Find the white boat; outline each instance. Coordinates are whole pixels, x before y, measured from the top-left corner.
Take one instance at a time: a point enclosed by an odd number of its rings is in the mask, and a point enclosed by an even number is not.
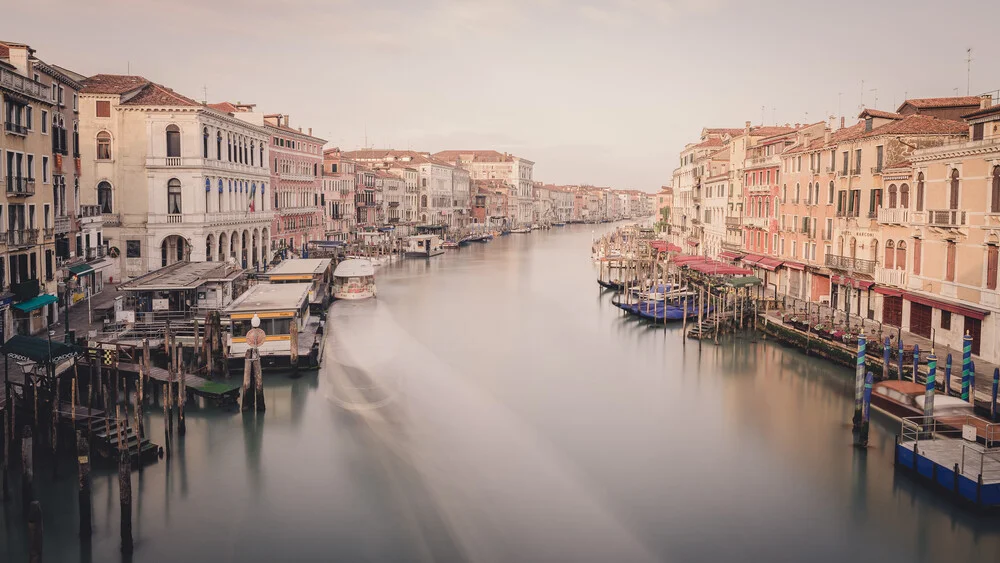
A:
[[[367,259],[348,259],[339,263],[334,272],[334,299],[357,300],[375,297],[377,293],[374,275],[374,265]]]
[[[522,228],[518,228],[512,229],[511,228],[510,233],[515,234],[524,234],[529,233],[531,232],[531,228],[527,227],[520,227]]]
[[[441,236],[436,235],[415,235],[406,238],[407,243],[405,252],[407,256],[414,257],[428,258],[434,256],[439,255],[444,253]]]
[[[223,323],[229,325],[229,334],[226,340],[226,358],[232,364],[241,365],[249,345],[246,337],[256,317],[260,323],[259,327],[267,336],[257,349],[265,366],[295,366],[314,367],[318,366],[318,357],[310,353],[313,348],[318,349],[318,318],[310,316],[309,296],[312,286],[308,283],[261,283],[252,287],[221,312]]]

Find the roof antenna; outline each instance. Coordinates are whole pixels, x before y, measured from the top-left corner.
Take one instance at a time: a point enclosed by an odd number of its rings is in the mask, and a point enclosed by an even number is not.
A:
[[[970,95],[971,83],[971,63],[973,59],[971,54],[972,50],[971,48],[967,48],[967,60],[966,58],[967,66],[967,96]]]
[[[203,85],[203,104],[207,104],[207,85]]]
[[[131,74],[130,65],[130,61],[127,61],[127,72],[126,74],[130,76]]]

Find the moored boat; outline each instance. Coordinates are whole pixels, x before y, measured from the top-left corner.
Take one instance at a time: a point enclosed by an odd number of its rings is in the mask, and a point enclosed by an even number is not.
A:
[[[406,240],[407,244],[405,252],[407,256],[412,257],[427,258],[441,254],[445,251],[442,245],[442,239],[437,235],[426,234],[410,236]]]
[[[370,261],[361,259],[351,259],[340,262],[334,272],[334,298],[345,300],[359,300],[377,296],[374,274],[374,267]]]
[[[226,356],[232,367],[241,365],[251,344],[247,342],[247,335],[257,318],[265,337],[258,347],[262,365],[269,367],[318,367],[320,350],[318,333],[319,319],[310,315],[309,298],[311,284],[305,283],[270,284],[255,285],[222,311],[222,321],[230,326],[226,344]]]

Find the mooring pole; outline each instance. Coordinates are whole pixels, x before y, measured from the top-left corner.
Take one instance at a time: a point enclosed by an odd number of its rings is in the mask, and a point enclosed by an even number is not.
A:
[[[859,439],[857,440],[856,445],[860,447],[867,447],[869,438],[870,420],[870,405],[873,382],[873,376],[871,372],[866,372],[863,395],[863,416]]]
[[[884,340],[883,347],[883,380],[889,380],[890,363],[891,343],[890,339],[887,335]]]
[[[945,379],[944,383],[945,391],[946,396],[950,396],[953,394],[951,389],[952,377],[952,354],[948,353],[946,357],[945,372]]]
[[[31,427],[26,425],[23,430],[22,439],[22,474],[21,478],[22,492],[22,517],[27,519],[29,514],[29,509],[34,499],[33,474],[33,439]]]
[[[925,424],[931,422],[933,415],[934,397],[937,361],[937,357],[932,350],[928,358],[928,367],[929,371],[926,382],[925,389],[924,414]]]
[[[38,501],[32,501],[27,512],[28,557],[28,563],[42,563],[43,545],[43,522],[41,506]]]
[[[129,554],[133,552],[132,521],[132,500],[130,455],[127,446],[119,452],[118,463],[118,470],[120,497],[120,527],[121,549],[122,553]]]
[[[89,541],[92,534],[92,525],[90,463],[90,450],[87,436],[78,430],[76,434],[77,442],[78,476],[79,531],[80,538],[85,541]]]
[[[967,332],[963,338],[963,354],[962,358],[963,362],[962,385],[961,397],[963,401],[969,401],[970,396],[969,389],[969,375],[971,367],[971,347],[972,339],[967,330]]]
[[[913,351],[912,376],[912,380],[915,384],[917,381],[917,377],[919,362],[919,344],[915,344]]]
[[[863,334],[858,337],[858,344],[856,361],[855,388],[855,410],[853,420],[853,429],[856,434],[861,431],[863,420],[863,400],[865,380],[865,364],[866,342]]]
[[[994,368],[993,378],[991,400],[990,408],[991,418],[993,421],[997,421],[997,409],[998,391],[1000,391],[1000,368]]]

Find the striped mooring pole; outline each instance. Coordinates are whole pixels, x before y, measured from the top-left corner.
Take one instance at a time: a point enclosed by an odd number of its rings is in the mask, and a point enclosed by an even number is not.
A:
[[[1000,368],[995,368],[993,376],[993,380],[992,389],[990,411],[992,420],[997,421],[997,408],[998,390],[1000,390]]]
[[[951,352],[946,357],[945,373],[944,386],[946,396],[951,396],[952,394],[951,384],[952,376],[952,366],[953,362]]]
[[[891,342],[888,336],[884,338],[883,351],[883,380],[888,380],[889,376],[890,360],[891,346]]]
[[[900,333],[900,337],[898,343],[898,379],[903,380],[904,351],[904,342]]]
[[[919,345],[915,343],[913,353],[912,380],[915,384],[917,382],[917,378],[919,358]]]
[[[869,370],[864,379],[863,404],[863,416],[861,428],[857,439],[855,445],[859,447],[867,447],[869,438],[870,418],[870,407],[873,382],[873,374]]]
[[[858,337],[855,390],[855,410],[853,420],[853,430],[855,433],[860,432],[863,420],[863,403],[865,372],[865,363],[866,340],[863,334]]]
[[[924,414],[925,419],[930,419],[933,414],[934,397],[937,361],[933,349],[928,357],[928,367],[929,371],[926,382],[925,391]],[[925,420],[926,424],[930,420]]]
[[[962,376],[961,399],[964,401],[968,401],[970,396],[969,391],[969,373],[971,366],[971,348],[972,338],[967,332],[963,339],[962,370]]]
[[[975,408],[975,374],[976,370],[974,361],[970,361],[969,379],[970,397],[970,402]]]

